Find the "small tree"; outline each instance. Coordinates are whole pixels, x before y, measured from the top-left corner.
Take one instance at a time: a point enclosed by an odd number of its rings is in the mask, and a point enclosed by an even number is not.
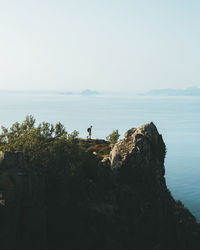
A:
[[[118,129],[114,130],[113,131],[113,132],[106,137],[107,140],[112,144],[113,144],[117,143],[120,136],[119,131],[118,133]]]

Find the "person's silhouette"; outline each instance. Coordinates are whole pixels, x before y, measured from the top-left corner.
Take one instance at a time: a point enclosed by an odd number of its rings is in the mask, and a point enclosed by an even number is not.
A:
[[[89,134],[87,137],[87,139],[91,139],[91,134],[92,124],[87,130]]]

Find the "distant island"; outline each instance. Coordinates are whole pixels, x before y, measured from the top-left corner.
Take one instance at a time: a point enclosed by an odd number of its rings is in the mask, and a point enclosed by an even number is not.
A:
[[[94,90],[86,89],[80,92],[62,92],[59,94],[66,95],[88,95],[86,96],[93,95],[98,95],[101,93],[97,91]]]
[[[97,95],[101,94],[101,93],[95,90],[86,89],[82,91],[59,91],[37,90],[7,90],[1,89],[0,92],[0,94],[20,94],[37,95],[49,94],[52,95],[88,95],[86,96],[93,95]]]
[[[185,89],[174,89],[170,88],[164,89],[158,89],[150,90],[149,92],[141,94],[139,95],[142,95],[147,96],[145,95],[151,96],[149,95],[156,96],[200,96],[200,88],[195,86],[190,87]]]
[[[83,91],[79,94],[84,95],[96,95],[101,94],[99,92],[92,90],[87,89]]]

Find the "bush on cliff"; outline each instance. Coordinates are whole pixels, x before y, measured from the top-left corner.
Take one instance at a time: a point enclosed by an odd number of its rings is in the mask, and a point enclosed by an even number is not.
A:
[[[50,166],[56,162],[59,166],[59,162],[63,155],[67,151],[69,157],[74,157],[74,154],[72,152],[79,145],[75,141],[78,135],[78,131],[74,131],[70,134],[66,131],[64,127],[60,122],[55,125],[45,122],[43,122],[37,126],[34,117],[30,115],[21,123],[17,122],[12,125],[9,129],[2,126],[2,132],[0,135],[0,150],[5,151],[22,151],[27,159],[31,165],[35,167],[39,167],[41,170],[45,170],[45,167]]]
[[[78,136],[78,131],[73,131],[72,133],[68,133],[65,128],[60,122],[54,125],[47,122],[43,122],[36,126],[36,121],[34,117],[30,115],[21,123],[17,122],[15,123],[9,128],[2,127],[2,132],[0,135],[0,151],[7,151],[11,152],[18,151],[22,151],[28,164],[36,174],[44,177],[48,192],[46,193],[56,192],[56,187],[61,185],[65,178],[72,178],[73,182],[68,181],[73,186],[76,181],[80,181],[80,187],[82,184],[82,180],[97,178],[96,169],[91,166],[97,165],[95,159],[81,144],[77,138]]]
[[[106,137],[107,140],[112,144],[113,144],[117,143],[120,136],[119,131],[118,133],[118,129],[114,130],[113,131],[113,132]]]
[[[9,151],[23,151],[29,162],[28,166],[37,174],[39,172],[45,180],[45,193],[38,177],[33,190],[37,196],[32,197],[33,207],[22,206],[16,221],[19,238],[19,244],[26,242],[27,228],[33,242],[38,239],[33,233],[34,226],[29,228],[30,217],[45,222],[43,238],[47,239],[46,248],[36,248],[27,242],[28,247],[17,247],[13,250],[19,249],[24,250],[28,249],[33,250],[62,250],[66,249],[75,250],[83,249],[108,250],[130,250],[134,249],[141,250],[154,250],[158,249],[167,250],[199,250],[200,243],[199,238],[200,230],[194,219],[186,209],[179,203],[174,201],[165,185],[164,174],[164,168],[165,146],[161,136],[156,133],[154,144],[141,129],[130,146],[130,141],[125,139],[123,148],[127,154],[120,169],[111,169],[110,165],[102,162],[79,143],[77,130],[69,135],[62,124],[53,125],[45,122],[36,126],[33,116],[28,116],[24,122],[13,124],[10,129],[3,127],[0,136],[0,150]],[[44,219],[37,209],[38,203],[41,203],[39,208],[43,207],[45,214]],[[39,200],[35,190],[45,194],[44,200]],[[95,150],[100,148],[93,145],[89,150]],[[138,148],[128,154],[130,148]],[[152,123],[146,127],[152,129]],[[5,217],[1,214],[1,219]]]
[[[63,232],[68,232],[67,241],[74,240],[71,230],[75,231],[81,226],[82,222],[81,213],[87,214],[87,207],[90,201],[98,200],[106,190],[102,187],[106,187],[105,177],[101,184],[100,174],[98,170],[96,157],[79,143],[78,137],[78,133],[76,130],[69,134],[60,122],[55,125],[45,122],[37,125],[33,116],[27,116],[23,123],[16,122],[9,128],[2,127],[2,131],[0,135],[0,151],[7,151],[11,152],[18,151],[23,151],[28,167],[36,178],[36,185],[39,184],[39,191],[44,194],[45,205],[47,208],[47,227],[48,249],[59,249],[59,244],[62,245],[66,240],[66,236]],[[72,224],[75,227],[72,229]],[[40,189],[41,187],[45,189]]]

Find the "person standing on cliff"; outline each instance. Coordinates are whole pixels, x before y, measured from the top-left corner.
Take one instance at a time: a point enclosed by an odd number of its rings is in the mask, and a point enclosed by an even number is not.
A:
[[[91,134],[92,124],[87,130],[89,134],[87,137],[87,139],[91,139]]]

